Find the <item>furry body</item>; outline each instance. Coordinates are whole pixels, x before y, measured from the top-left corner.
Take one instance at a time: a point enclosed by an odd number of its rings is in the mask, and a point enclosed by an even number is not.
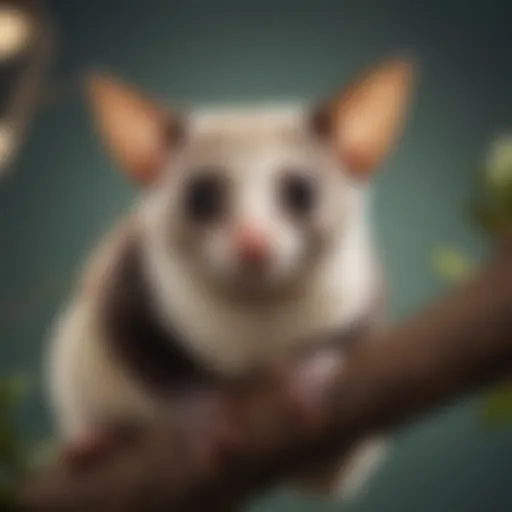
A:
[[[88,409],[115,410],[127,408],[127,415],[152,410],[152,397],[142,398],[144,386],[140,389],[111,351],[108,332],[113,312],[109,306],[114,294],[134,295],[133,271],[123,271],[123,265],[133,248],[138,252],[136,267],[137,279],[143,282],[145,300],[141,301],[167,332],[177,333],[175,344],[201,368],[224,375],[240,374],[259,364],[266,364],[285,358],[307,340],[317,337],[324,332],[342,331],[370,310],[381,285],[377,258],[370,227],[369,189],[346,182],[348,215],[333,248],[300,293],[277,303],[261,301],[257,304],[220,299],[218,294],[195,277],[186,260],[166,257],[159,220],[162,216],[152,194],[144,197],[131,214],[106,236],[87,263],[83,280],[75,295],[57,320],[55,335],[52,340],[50,377],[53,400],[58,410],[57,416],[64,435],[73,437],[88,428],[90,421],[82,418]],[[283,109],[282,116],[286,122],[290,114]],[[206,119],[210,122],[212,114],[207,112]],[[277,114],[271,111],[273,124]],[[91,394],[91,405],[85,395]],[[126,321],[126,316],[116,321]]]
[[[112,423],[127,421],[145,422],[169,406],[166,399],[168,393],[223,377],[226,373],[215,371],[221,365],[235,374],[250,370],[255,355],[242,357],[235,352],[237,365],[225,351],[220,354],[211,345],[211,353],[199,350],[197,354],[179,334],[166,328],[156,310],[149,280],[145,281],[140,248],[140,225],[133,216],[125,226],[109,237],[96,253],[85,276],[84,289],[69,303],[59,319],[52,345],[50,370],[52,396],[59,428],[64,439],[72,442]],[[338,262],[341,278],[344,269],[354,280],[354,288],[336,296],[327,289],[323,298],[321,292],[280,311],[264,311],[247,317],[242,321],[213,324],[222,342],[231,340],[236,348],[252,337],[260,362],[273,362],[300,347],[305,332],[315,336],[322,331],[340,333],[369,314],[375,328],[379,328],[379,317],[374,317],[375,298],[380,283],[375,266],[360,269],[360,281],[354,261],[364,262],[362,245],[354,243],[353,261],[345,251]],[[369,440],[362,443],[343,464],[331,464],[322,471],[301,471],[294,481],[303,489],[349,498],[361,488],[385,452],[385,441]],[[336,315],[333,307],[333,316],[305,316],[303,312],[309,307],[313,310],[323,300],[329,300],[330,305],[340,307],[348,301],[360,304],[349,316]],[[274,319],[288,314],[288,331],[284,330],[272,340]],[[205,330],[218,313],[213,307],[197,316],[197,322],[204,318]],[[283,343],[282,351],[272,350],[272,345],[260,346],[262,342]],[[191,289],[190,305],[205,299]],[[150,335],[150,348],[140,345]],[[183,333],[187,324],[178,323]],[[238,328],[238,341],[232,334]],[[374,256],[368,253],[368,265]]]
[[[112,422],[146,421],[170,406],[169,393],[212,379],[223,379],[243,375],[257,367],[285,360],[306,344],[331,334],[347,332],[373,312],[382,285],[371,231],[370,188],[359,176],[375,167],[387,149],[401,119],[410,68],[399,62],[374,72],[359,85],[348,89],[347,99],[334,105],[328,135],[313,130],[304,107],[229,109],[189,113],[184,141],[167,148],[167,117],[137,93],[100,78],[93,89],[101,132],[120,163],[146,187],[135,209],[102,242],[87,264],[83,281],[56,321],[49,352],[50,393],[59,430],[67,442],[76,444]],[[360,486],[382,456],[384,443],[370,440],[357,448],[341,470],[332,466],[312,476],[315,484],[330,490],[338,473],[343,479],[340,488],[346,496]],[[380,328],[379,315],[370,320],[369,328]]]

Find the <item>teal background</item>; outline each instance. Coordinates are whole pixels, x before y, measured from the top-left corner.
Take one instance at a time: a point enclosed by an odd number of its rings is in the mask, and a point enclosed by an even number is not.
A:
[[[504,0],[452,0],[421,2],[381,0],[250,1],[56,0],[48,2],[60,42],[51,80],[59,94],[40,112],[13,172],[0,181],[0,376],[19,369],[35,375],[34,391],[23,410],[23,426],[30,439],[39,439],[51,432],[39,378],[45,334],[52,316],[64,298],[88,250],[110,222],[128,208],[136,192],[116,172],[94,136],[78,86],[79,75],[91,68],[107,69],[172,102],[204,102],[290,98],[314,98],[346,81],[358,68],[398,52],[412,55],[420,64],[421,83],[405,137],[377,180],[375,220],[391,285],[391,308],[394,319],[402,318],[440,294],[447,285],[432,269],[431,253],[439,245],[453,245],[477,259],[486,249],[484,241],[469,224],[464,208],[471,192],[472,180],[491,138],[510,127],[512,120],[512,4]],[[472,397],[398,433],[396,445],[384,470],[376,476],[366,495],[344,509],[352,511],[459,512],[504,512],[512,509],[512,428],[488,429],[480,422],[481,397]],[[339,505],[307,503],[283,492],[264,498],[255,505],[255,510],[338,511]]]

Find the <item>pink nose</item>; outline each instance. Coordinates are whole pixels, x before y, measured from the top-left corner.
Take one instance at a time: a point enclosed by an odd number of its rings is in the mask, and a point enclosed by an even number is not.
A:
[[[252,227],[244,227],[236,228],[233,238],[233,242],[238,259],[244,263],[255,264],[264,262],[269,257],[269,243],[268,236],[262,230]]]

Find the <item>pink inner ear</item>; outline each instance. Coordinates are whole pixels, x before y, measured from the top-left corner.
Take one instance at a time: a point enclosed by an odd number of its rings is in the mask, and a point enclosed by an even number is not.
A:
[[[371,160],[365,157],[365,155],[353,150],[351,151],[349,147],[349,149],[340,151],[340,160],[344,163],[344,167],[352,173],[362,179],[369,179],[373,173],[374,167]]]
[[[376,171],[394,144],[402,128],[409,102],[413,75],[413,70],[410,62],[398,60],[379,66],[358,81],[352,84],[331,107],[332,123],[332,139],[338,154],[349,171],[361,178],[367,178]]]
[[[124,171],[130,178],[142,185],[146,185],[154,181],[165,164],[169,148],[169,116],[163,108],[132,87],[108,77],[93,74],[89,81],[89,94],[98,130],[108,150]]]

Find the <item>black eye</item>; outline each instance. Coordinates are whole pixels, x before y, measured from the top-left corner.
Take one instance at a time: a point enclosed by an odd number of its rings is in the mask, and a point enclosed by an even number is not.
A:
[[[315,206],[316,192],[313,181],[310,177],[300,173],[289,173],[282,179],[280,193],[282,202],[284,207],[293,214],[303,216],[308,214]]]
[[[221,177],[213,173],[204,173],[192,177],[186,186],[185,193],[185,210],[186,214],[191,220],[202,222],[215,220],[224,213],[226,198],[225,184]]]

